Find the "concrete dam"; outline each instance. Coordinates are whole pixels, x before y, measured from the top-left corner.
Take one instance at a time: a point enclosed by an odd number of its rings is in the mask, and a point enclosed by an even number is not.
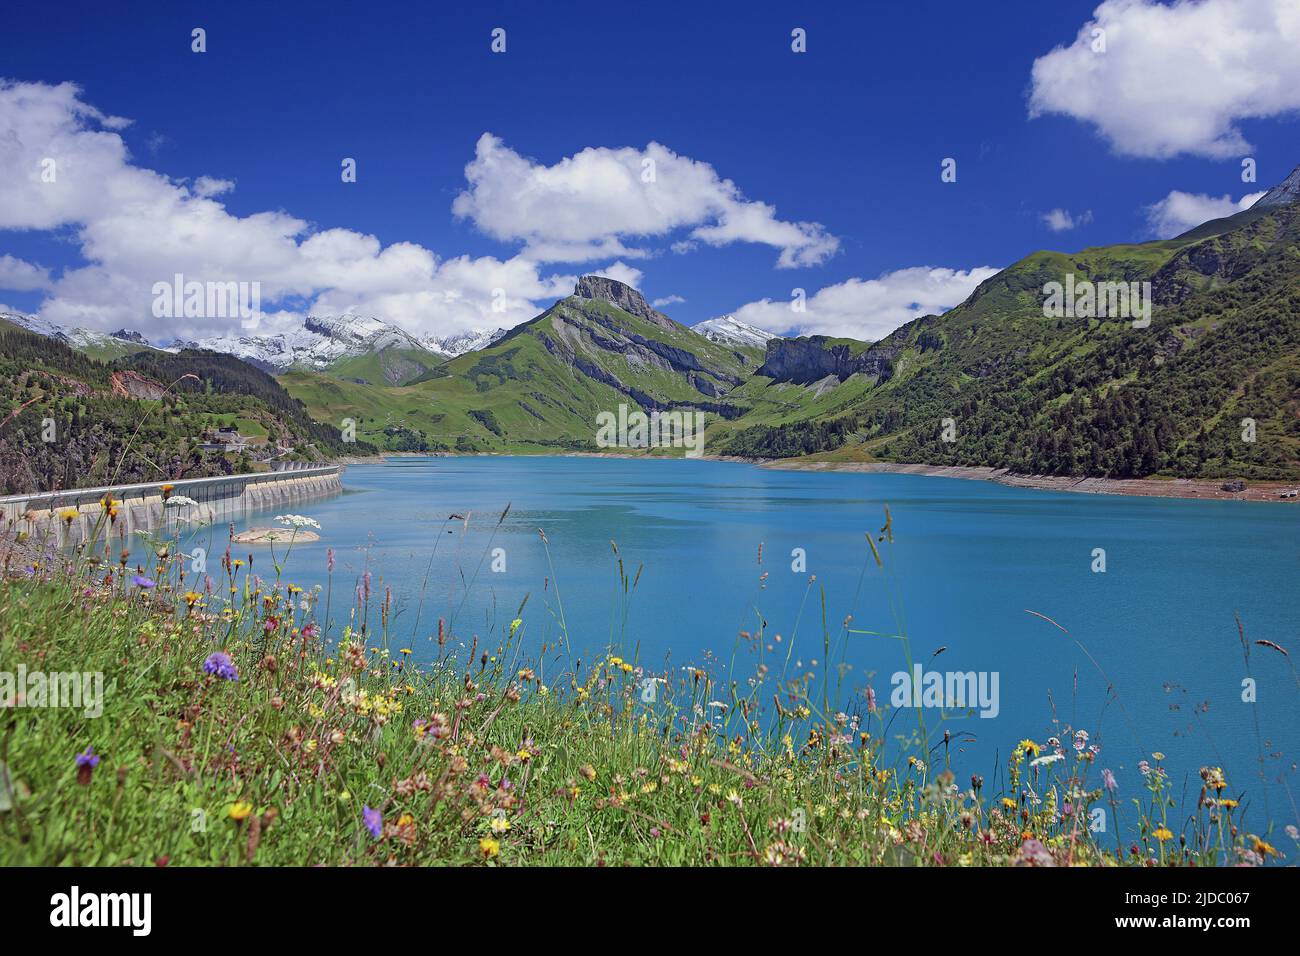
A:
[[[102,517],[106,496],[115,504],[118,513],[111,532],[115,536],[156,529],[167,519],[216,524],[236,520],[263,509],[288,510],[293,504],[342,493],[341,465],[327,465],[268,472],[80,489],[0,497],[0,532],[27,532],[34,538],[58,545],[81,543],[94,532]],[[171,485],[171,504],[164,504],[163,484]],[[176,498],[191,499],[195,504],[176,504]],[[99,525],[98,538],[103,539],[104,525]]]

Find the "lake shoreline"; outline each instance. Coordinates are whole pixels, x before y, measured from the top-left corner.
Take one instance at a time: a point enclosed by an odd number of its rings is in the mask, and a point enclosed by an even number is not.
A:
[[[1300,504],[1300,497],[1285,499],[1278,497],[1283,490],[1300,489],[1300,484],[1276,481],[1248,482],[1244,492],[1223,491],[1224,478],[1145,478],[1125,479],[1022,474],[987,466],[947,466],[919,463],[810,461],[802,459],[768,459],[737,456],[704,456],[693,460],[743,463],[769,469],[793,471],[902,474],[988,481],[1012,487],[1036,490],[1089,494],[1229,501],[1234,500]],[[374,457],[338,459],[339,464],[373,464],[391,458],[452,457],[456,458],[515,457],[492,452],[386,452]],[[623,452],[562,452],[538,454],[518,453],[518,457],[558,457],[678,460],[685,456],[656,456]]]

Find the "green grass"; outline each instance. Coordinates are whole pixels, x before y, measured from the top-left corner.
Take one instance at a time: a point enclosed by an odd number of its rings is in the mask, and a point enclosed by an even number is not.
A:
[[[303,593],[290,586],[293,550],[258,553],[259,590],[244,559],[212,567],[212,594],[190,592],[199,582],[172,558],[185,543],[158,535],[151,564],[130,570],[117,562],[115,544],[97,543],[32,570],[11,550],[0,583],[0,656],[7,668],[103,674],[103,716],[70,707],[0,709],[0,863],[7,865],[382,865],[787,865],[1226,864],[1273,851],[1239,824],[1210,772],[1209,800],[1180,808],[1156,756],[1151,776],[1123,775],[1124,808],[1101,784],[1105,757],[1075,757],[1066,738],[1064,760],[1034,763],[1044,742],[1007,741],[1006,790],[997,793],[962,768],[921,710],[891,717],[883,700],[852,718],[833,711],[834,663],[855,631],[804,621],[783,646],[762,629],[742,635],[719,672],[650,666],[615,632],[607,652],[588,662],[572,657],[564,624],[563,576],[475,639],[455,632],[422,605],[421,665],[391,640],[388,625],[396,611],[378,591],[347,607],[351,583]],[[636,579],[615,551],[614,619],[633,613]],[[863,574],[887,574],[892,532],[889,522],[863,555]],[[205,673],[204,663],[216,651],[228,652],[239,679]],[[806,673],[793,664],[796,640],[823,662]],[[1088,831],[1093,806],[1111,813],[1109,836]],[[126,583],[138,572],[159,586],[147,591]],[[75,758],[90,748],[99,763],[82,770]],[[809,613],[826,596],[808,582]],[[747,587],[761,600],[761,562]],[[905,634],[900,641],[900,664],[912,660]]]

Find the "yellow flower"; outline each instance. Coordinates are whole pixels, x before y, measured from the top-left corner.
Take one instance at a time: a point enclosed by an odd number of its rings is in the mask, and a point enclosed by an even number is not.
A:
[[[1016,809],[1017,805],[1016,801],[1011,798],[1004,797],[1002,800],[1002,804],[1005,809],[1012,810]]]
[[[76,508],[65,508],[60,511],[60,516],[65,523],[69,524],[78,517],[79,513]]]
[[[490,825],[492,832],[496,834],[504,833],[510,830],[511,826],[510,820],[503,816],[493,816]]]
[[[485,859],[491,859],[495,857],[499,854],[500,846],[500,842],[493,838],[489,837],[485,837],[479,840],[479,849]]]
[[[1019,748],[1023,753],[1036,758],[1040,752],[1040,746],[1033,741],[1028,739],[1024,739],[1019,743]]]
[[[253,809],[251,803],[244,801],[237,801],[228,807],[227,813],[230,818],[237,821],[242,821],[250,815]]]
[[[405,827],[414,823],[414,817],[409,813],[403,813],[399,818],[397,822],[397,827]]]
[[[1256,836],[1252,838],[1254,851],[1262,856],[1279,856],[1278,851],[1268,843]]]
[[[1158,841],[1163,842],[1173,838],[1173,833],[1168,828],[1162,825],[1156,829],[1153,835]]]

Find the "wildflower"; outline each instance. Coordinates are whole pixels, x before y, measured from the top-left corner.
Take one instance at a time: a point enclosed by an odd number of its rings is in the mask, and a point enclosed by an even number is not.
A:
[[[156,582],[142,575],[134,575],[132,581],[138,587],[144,589],[151,589],[156,586]]]
[[[77,770],[77,782],[81,785],[89,785],[93,771],[100,761],[100,757],[94,753],[94,746],[88,746],[85,751],[75,756],[75,763]]]
[[[764,860],[768,865],[777,867],[786,866],[796,866],[806,858],[806,851],[802,848],[792,846],[782,841],[777,841],[764,848]]]
[[[204,672],[208,674],[214,674],[221,679],[238,681],[238,673],[230,655],[223,651],[218,651],[211,654],[205,661],[203,667]]]
[[[1024,839],[1015,861],[1016,866],[1047,867],[1056,867],[1056,861],[1043,843],[1037,839],[1032,837]]]
[[[168,500],[174,490],[174,485],[169,483],[163,483],[160,488],[161,495],[164,501]]]
[[[1117,781],[1109,767],[1102,770],[1102,777],[1104,788],[1109,792],[1113,794],[1117,791]]]
[[[186,592],[183,596],[183,599],[188,607],[192,609],[197,602],[201,599],[202,595],[191,590]]]
[[[196,506],[198,502],[191,498],[181,495],[177,495],[166,501],[166,507],[173,508],[192,506]]]
[[[1036,758],[1030,762],[1030,766],[1050,765],[1050,764],[1065,758],[1060,754],[1050,754]]]
[[[288,514],[286,515],[275,516],[275,520],[287,526],[297,529],[308,527],[314,528],[319,530],[321,526],[317,521],[305,516]]]
[[[1022,753],[1035,758],[1039,755],[1041,747],[1033,741],[1028,739],[1023,739],[1019,744],[1018,748]]]
[[[1256,836],[1252,836],[1254,852],[1258,854],[1261,858],[1269,856],[1279,856],[1278,851],[1269,843]]]
[[[251,803],[247,801],[238,801],[231,804],[226,811],[229,818],[238,822],[245,820],[251,813],[253,808]]]
[[[509,819],[502,815],[493,815],[490,825],[491,829],[494,834],[500,834],[509,831],[511,827],[511,823]]]
[[[382,833],[383,824],[382,815],[380,811],[365,805],[363,808],[363,823],[373,839],[379,839]]]
[[[65,508],[60,511],[60,516],[65,523],[69,525],[79,516],[79,511],[75,508],[68,507],[70,508]]]
[[[500,844],[498,840],[491,837],[485,837],[479,840],[479,850],[486,860],[494,858],[499,854]]]
[[[597,773],[594,767],[590,765],[584,765],[579,768],[579,774],[590,782],[594,782],[596,778]]]
[[[1165,842],[1173,837],[1173,833],[1168,828],[1162,825],[1154,831],[1154,837],[1161,842]]]

